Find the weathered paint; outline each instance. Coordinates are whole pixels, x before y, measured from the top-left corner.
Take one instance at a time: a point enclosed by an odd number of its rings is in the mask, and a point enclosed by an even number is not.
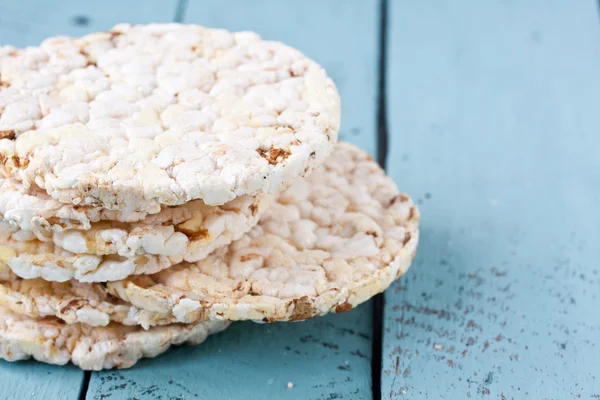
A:
[[[94,373],[90,382],[87,400],[98,400],[110,394],[110,400],[141,399],[155,400],[164,399],[286,399],[370,399],[370,357],[371,349],[370,304],[365,304],[349,313],[329,316],[301,322],[262,325],[249,322],[234,324],[226,331],[209,339],[198,347],[179,347],[155,359],[142,361],[134,368],[129,370]],[[287,388],[290,381],[293,387]]]
[[[81,390],[84,377],[84,373],[79,369],[72,365],[64,366],[56,366],[39,363],[35,361],[26,361],[10,363],[0,360],[0,399],[5,400],[37,399],[46,400],[73,400],[77,399]]]
[[[420,252],[411,271],[386,294],[382,391],[385,399],[446,399],[481,398],[506,399],[600,399],[599,335],[600,235],[598,202],[600,198],[600,111],[600,27],[595,0],[563,1],[429,1],[390,1],[387,82],[390,147],[388,170],[402,189],[417,197],[423,216]]]

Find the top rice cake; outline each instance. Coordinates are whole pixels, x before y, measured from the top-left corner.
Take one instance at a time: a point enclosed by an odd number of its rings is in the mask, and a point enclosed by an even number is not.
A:
[[[21,181],[26,188],[36,185],[63,203],[134,212],[157,213],[162,205],[177,205],[199,198],[209,205],[221,205],[241,195],[278,192],[322,163],[336,141],[340,120],[340,99],[334,84],[321,67],[298,51],[278,42],[264,41],[255,33],[228,31],[181,24],[153,24],[149,25],[118,25],[109,32],[93,34],[79,38],[56,37],[44,41],[40,46],[23,49],[0,46],[0,169],[5,176]]]

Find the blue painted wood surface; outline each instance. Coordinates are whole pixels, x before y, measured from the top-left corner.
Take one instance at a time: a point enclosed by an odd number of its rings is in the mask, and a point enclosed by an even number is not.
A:
[[[78,399],[84,378],[84,372],[72,365],[64,366],[56,366],[39,363],[33,360],[11,363],[0,360],[0,399],[5,400],[20,400],[24,399],[39,400],[73,400]]]
[[[389,172],[401,187],[419,199],[422,211],[422,241],[416,262],[411,271],[386,294],[385,327],[382,384],[384,398],[397,399],[585,399],[600,398],[600,318],[600,245],[599,207],[600,193],[600,26],[596,1],[428,0],[424,1],[390,1],[387,84],[390,143]]]
[[[129,0],[125,2],[114,0],[93,1],[69,0],[50,1],[44,0],[0,0],[0,44],[8,44],[18,47],[36,45],[49,36],[61,35],[78,36],[93,32],[109,29],[116,24],[122,22],[136,23],[167,22],[173,21],[177,12],[178,0]]]
[[[162,398],[243,399],[334,399],[338,398],[371,399],[371,304],[367,303],[347,314],[333,315],[301,323],[262,325],[251,323],[240,323],[196,348],[181,348],[157,359],[144,361],[137,368],[126,371],[93,373],[88,392],[88,400],[111,394],[110,400],[136,398],[158,399]],[[374,1],[356,1],[343,4],[333,0],[324,1],[282,2],[278,0],[256,1],[216,1],[190,2],[183,21],[233,30],[254,30],[269,39],[280,40],[296,47],[327,67],[339,88],[344,106],[342,133],[346,139],[372,152],[375,148],[378,20],[378,3]],[[288,382],[292,382],[294,388],[288,389]]]
[[[153,360],[142,360],[134,369],[119,371],[109,371],[92,374],[87,399],[100,399],[109,394],[111,399],[249,399],[371,399],[369,356],[371,352],[370,304],[365,304],[350,313],[324,317],[304,322],[261,325],[249,322],[234,324],[226,331],[209,339],[198,347],[179,347]],[[294,385],[288,389],[289,381]]]

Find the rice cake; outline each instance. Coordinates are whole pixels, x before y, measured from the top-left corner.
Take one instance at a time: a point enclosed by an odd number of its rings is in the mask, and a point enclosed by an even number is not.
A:
[[[2,236],[0,240],[0,259],[19,276],[30,279],[39,277],[52,281],[64,281],[75,279],[85,282],[102,282],[123,279],[130,275],[155,273],[183,261],[194,262],[204,258],[213,251],[240,238],[254,226],[273,200],[272,195],[260,195],[255,197],[241,196],[221,206],[207,206],[200,200],[173,207],[167,207],[157,214],[151,215],[139,222],[127,223],[112,221],[92,222],[89,230],[62,229],[51,232],[42,230],[24,231],[13,225],[8,226],[5,220],[0,221]]]
[[[70,321],[80,321],[83,314],[89,324],[92,310],[97,311],[93,318],[102,325],[111,320],[148,326],[176,322],[188,323],[205,319],[248,320],[273,322],[301,320],[330,312],[345,312],[384,290],[408,269],[417,249],[419,213],[408,196],[400,193],[394,183],[367,153],[348,144],[340,143],[322,167],[281,194],[252,231],[239,240],[196,263],[183,263],[157,273],[104,284],[78,284],[77,290],[72,290],[69,281],[58,289],[31,290],[44,286],[39,280],[4,281],[0,293],[0,303],[18,312],[26,311],[31,315],[55,315]]]
[[[231,32],[194,25],[172,24],[130,25],[122,24],[108,32],[91,34],[80,38],[55,37],[46,40],[38,47],[18,49],[8,46],[0,47],[0,169],[5,176],[22,182],[26,189],[37,186],[62,203],[132,212],[157,213],[163,205],[178,205],[197,199],[209,205],[222,205],[239,196],[278,192],[323,162],[336,142],[340,123],[340,98],[334,84],[321,67],[298,51],[279,42],[267,41],[250,32]]]
[[[205,321],[192,324],[173,324],[145,330],[139,327],[129,327],[114,323],[104,327],[93,327],[82,324],[68,324],[55,318],[36,319],[16,314],[0,307],[0,357],[8,361],[16,361],[32,358],[45,363],[64,365],[70,361],[84,370],[98,370],[114,368],[131,368],[140,358],[152,358],[164,352],[173,345],[190,344],[200,344],[210,335],[226,329],[229,323],[225,321]]]

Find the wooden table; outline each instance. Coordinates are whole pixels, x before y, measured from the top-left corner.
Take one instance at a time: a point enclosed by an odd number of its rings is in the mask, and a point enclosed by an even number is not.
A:
[[[342,138],[364,147],[384,164],[399,186],[417,199],[423,213],[421,250],[411,270],[380,299],[349,312],[301,323],[262,325],[242,322],[196,348],[182,347],[152,360],[142,361],[132,370],[85,373],[71,366],[57,367],[30,362],[0,364],[0,399],[74,400],[78,399],[375,399],[600,399],[600,38],[600,21],[595,0],[374,0],[180,0],[86,1],[0,0],[0,43],[21,46],[39,43],[44,37],[59,34],[77,35],[109,28],[120,21],[136,23],[180,21],[237,30],[249,29],[299,48],[327,68],[341,90],[343,109]]]

